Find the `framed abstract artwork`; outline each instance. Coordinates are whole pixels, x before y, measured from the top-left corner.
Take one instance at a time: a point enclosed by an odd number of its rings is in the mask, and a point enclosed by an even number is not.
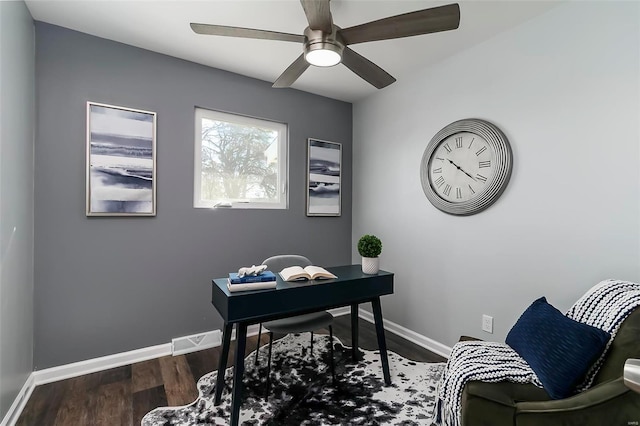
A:
[[[341,171],[342,147],[340,143],[337,143],[308,138],[307,187],[307,205],[306,212],[307,216],[341,216]]]
[[[86,216],[156,216],[156,113],[152,112],[92,102],[87,102],[86,169]]]

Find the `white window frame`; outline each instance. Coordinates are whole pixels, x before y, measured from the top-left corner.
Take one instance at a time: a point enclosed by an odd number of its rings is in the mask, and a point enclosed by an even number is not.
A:
[[[288,126],[284,123],[223,112],[196,107],[195,112],[195,148],[194,171],[194,208],[218,208],[222,207],[238,209],[288,209]],[[222,121],[240,125],[265,128],[278,132],[278,181],[277,186],[280,191],[279,202],[271,202],[247,199],[243,200],[231,199],[205,200],[201,199],[201,187],[202,145],[202,119],[208,119],[216,121]]]

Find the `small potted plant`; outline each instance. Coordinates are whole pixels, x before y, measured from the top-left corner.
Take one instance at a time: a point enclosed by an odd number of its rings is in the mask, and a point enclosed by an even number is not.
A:
[[[362,258],[362,271],[366,274],[377,274],[379,270],[379,256],[382,250],[382,244],[380,239],[374,235],[368,235],[368,234],[361,237],[358,242],[358,251]]]

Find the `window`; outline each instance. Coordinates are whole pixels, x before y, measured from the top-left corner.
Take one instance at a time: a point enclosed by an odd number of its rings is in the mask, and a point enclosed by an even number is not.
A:
[[[287,209],[287,128],[285,124],[226,113],[196,108],[195,165],[194,206],[204,208],[221,207],[279,209]]]

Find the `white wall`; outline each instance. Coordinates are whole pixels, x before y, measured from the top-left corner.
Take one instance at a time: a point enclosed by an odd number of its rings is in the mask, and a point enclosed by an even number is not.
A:
[[[375,233],[384,241],[380,267],[396,273],[395,294],[382,300],[385,318],[451,347],[463,333],[501,342],[524,309],[538,296],[544,296],[563,312],[591,286],[608,277],[640,281],[640,4],[636,2],[577,2],[562,5],[504,34],[459,54],[434,67],[425,69],[354,105],[353,247],[362,233]],[[455,217],[440,212],[425,198],[420,182],[420,160],[431,137],[445,125],[463,118],[484,118],[499,126],[510,140],[514,154],[513,176],[503,196],[488,210],[470,217]],[[494,335],[481,332],[481,314],[494,316]],[[465,24],[463,4],[461,27]],[[354,248],[354,262],[360,262]]]
[[[34,73],[35,67],[34,27],[31,16],[23,2],[0,2],[0,343],[0,420],[4,417],[32,370],[33,356],[33,216],[34,157],[35,85]]]

